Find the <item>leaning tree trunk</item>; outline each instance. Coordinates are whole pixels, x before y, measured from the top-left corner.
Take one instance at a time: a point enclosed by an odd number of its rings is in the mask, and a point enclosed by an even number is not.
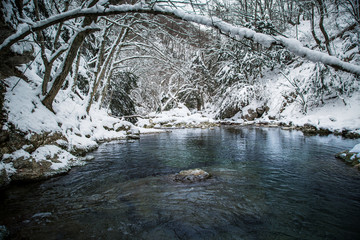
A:
[[[100,103],[100,108],[101,108],[105,99],[108,88],[108,87],[110,84],[111,79],[114,68],[114,60],[115,62],[118,58],[119,57],[122,46],[122,44],[124,41],[124,40],[128,33],[128,28],[125,28],[121,38],[120,43],[118,46],[118,48],[116,51],[116,55],[112,62],[111,62],[108,74],[107,79],[104,84],[104,86],[101,94]]]
[[[84,28],[82,31],[78,32],[71,43],[71,45],[61,66],[61,72],[55,77],[53,85],[48,93],[42,101],[42,102],[50,111],[54,112],[52,105],[55,98],[62,86],[67,76],[70,71],[79,49],[83,42],[86,36],[95,31],[100,29],[88,28],[85,27],[89,26],[97,17],[85,17],[83,21],[82,27]],[[94,6],[99,0],[93,0],[89,3],[89,7]]]
[[[66,56],[64,60],[63,61],[61,73],[56,76],[54,80],[54,82],[50,90],[46,96],[42,101],[42,102],[47,108],[53,112],[52,104],[57,94],[61,88],[67,76],[70,71],[73,64],[73,62],[82,43],[87,35],[97,30],[98,29],[87,29],[77,33],[77,34],[74,39],[69,50],[68,51]]]
[[[65,51],[65,49],[60,52],[55,56],[51,59],[47,59],[44,49],[46,48],[42,49],[42,53],[45,70],[45,71],[42,84],[42,95],[45,96],[47,92],[47,88],[48,84],[50,81],[51,74],[54,61]],[[61,22],[58,27],[56,34],[55,39],[52,45],[52,49],[51,53],[53,54],[55,53],[57,48],[60,48],[60,46],[57,46],[63,25],[63,22]],[[64,1],[65,7],[63,11],[63,12],[67,12],[70,2],[68,1]],[[37,0],[33,0],[36,7],[36,11],[38,15],[38,5]],[[45,45],[45,43],[41,41],[41,44]],[[39,14],[38,16],[38,20],[40,20]]]

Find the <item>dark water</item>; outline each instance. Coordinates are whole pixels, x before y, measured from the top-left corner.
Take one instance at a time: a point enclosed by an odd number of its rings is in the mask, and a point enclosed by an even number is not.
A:
[[[323,137],[304,137],[302,132],[250,127],[248,128],[219,128],[215,130],[176,130],[172,133],[143,136],[139,142],[104,144],[92,155],[96,158],[85,166],[75,168],[67,175],[55,178],[44,182],[12,187],[1,193],[0,225],[4,225],[11,231],[11,239],[246,239],[360,239],[360,172],[334,158],[334,153],[351,148],[359,141],[348,140],[333,136]],[[172,182],[169,177],[180,170],[198,167],[210,172],[213,178],[205,182],[193,184],[184,184]]]

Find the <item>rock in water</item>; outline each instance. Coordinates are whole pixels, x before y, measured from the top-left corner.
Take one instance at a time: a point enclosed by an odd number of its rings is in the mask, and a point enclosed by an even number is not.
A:
[[[347,164],[353,166],[359,170],[360,170],[360,153],[356,152],[352,152],[352,150],[347,150],[340,152],[335,155],[335,157],[340,159],[344,161]]]
[[[188,169],[190,170],[185,170],[181,171],[174,176],[174,180],[179,182],[190,183],[196,182],[203,181],[209,178],[210,176],[211,175],[207,172],[201,169]]]

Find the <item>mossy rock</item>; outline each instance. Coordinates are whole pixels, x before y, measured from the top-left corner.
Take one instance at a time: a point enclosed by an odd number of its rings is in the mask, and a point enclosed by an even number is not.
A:
[[[358,168],[360,170],[359,166],[360,162],[360,156],[359,158],[360,153],[350,152],[347,150],[345,151],[343,151],[336,154],[335,157],[340,159],[344,161],[346,163],[352,166],[354,166]]]
[[[179,182],[187,183],[191,183],[203,181],[211,177],[211,175],[207,172],[201,169],[197,169],[199,168],[195,169],[192,169],[180,171],[180,172],[174,175],[174,181]]]

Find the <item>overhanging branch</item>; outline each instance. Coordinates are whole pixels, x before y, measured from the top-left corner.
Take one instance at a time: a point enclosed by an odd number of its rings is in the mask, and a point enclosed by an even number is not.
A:
[[[60,14],[51,17],[45,20],[39,21],[31,25],[24,26],[14,34],[8,37],[0,46],[0,51],[5,51],[13,44],[24,38],[33,32],[45,29],[46,28],[55,24],[79,17],[88,16],[104,16],[128,13],[143,13],[155,15],[164,15],[169,16],[186,21],[192,22],[215,28],[232,36],[238,36],[240,39],[245,38],[262,45],[266,47],[270,47],[275,44],[287,48],[288,50],[296,55],[314,62],[320,62],[324,64],[340,70],[358,75],[360,75],[360,66],[345,62],[333,56],[304,47],[298,40],[286,38],[282,36],[270,36],[265,34],[259,33],[247,28],[237,27],[225,22],[218,18],[214,17],[209,17],[192,14],[189,14],[181,10],[157,6],[150,8],[150,6],[140,3],[132,5],[126,4],[117,6],[113,5],[105,7],[101,5],[96,5],[90,8],[79,8]]]

